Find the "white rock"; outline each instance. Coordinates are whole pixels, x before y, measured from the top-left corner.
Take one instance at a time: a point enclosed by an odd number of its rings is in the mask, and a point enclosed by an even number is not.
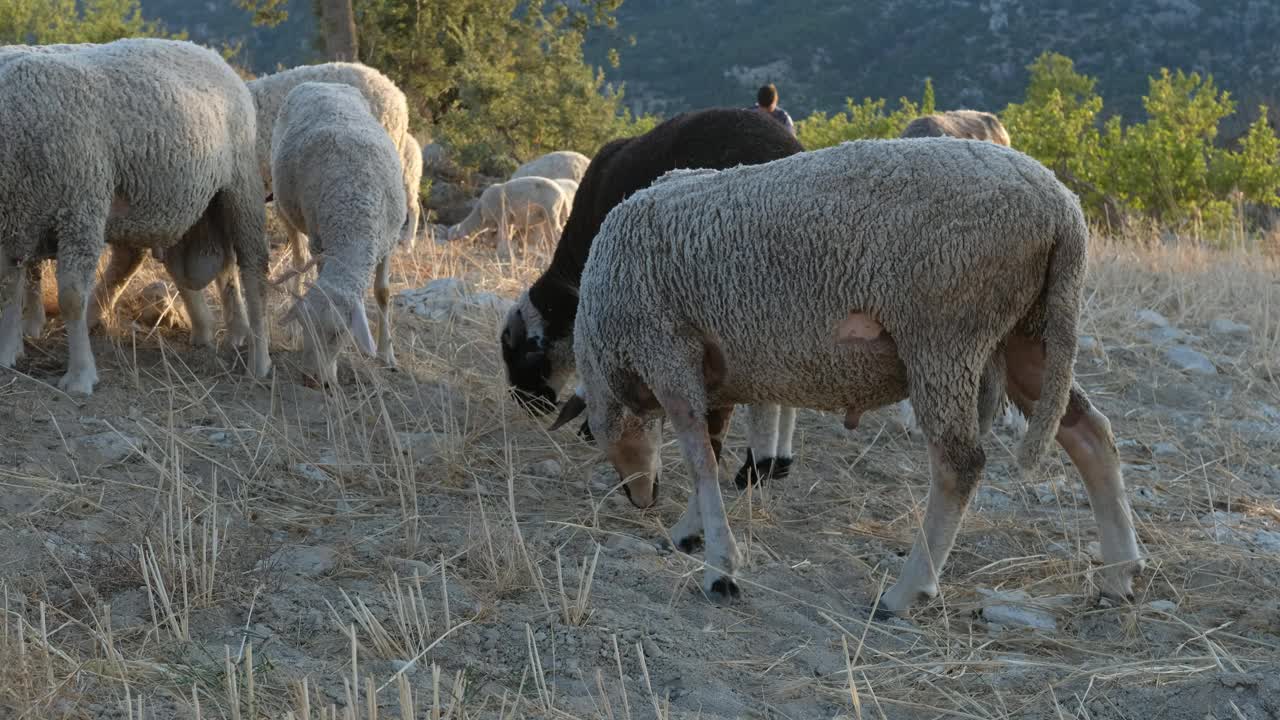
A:
[[[1025,592],[1020,590],[1006,591],[992,591],[979,588],[979,592],[987,596],[981,608],[981,615],[987,623],[1004,627],[1019,627],[1050,632],[1056,631],[1057,626],[1054,614],[1042,608]]]
[[[1174,444],[1167,442],[1159,442],[1154,445],[1152,449],[1152,454],[1157,457],[1166,457],[1180,454],[1179,449]]]
[[[429,282],[421,288],[404,290],[395,297],[395,304],[404,311],[436,320],[443,320],[456,313],[482,311],[486,311],[497,315],[504,314],[514,302],[491,293],[475,292],[467,282],[459,278],[440,278]]]
[[[1079,352],[1086,353],[1095,353],[1101,348],[1100,344],[1096,338],[1092,336],[1081,336],[1078,338],[1077,347]]]
[[[1168,327],[1169,321],[1161,314],[1153,310],[1145,309],[1136,312],[1134,317],[1141,323],[1149,327]]]
[[[1273,554],[1280,554],[1280,532],[1276,532],[1267,530],[1258,530],[1253,533],[1251,539],[1260,549]]]
[[[973,501],[976,508],[980,510],[987,509],[1007,509],[1014,503],[1008,494],[988,485],[982,485],[975,495]]]
[[[1209,330],[1211,334],[1221,336],[1246,336],[1250,334],[1251,330],[1250,326],[1246,324],[1240,323],[1225,317],[1217,317],[1210,323]]]
[[[1194,375],[1212,376],[1217,374],[1217,370],[1214,364],[1205,354],[1183,345],[1176,345],[1166,350],[1165,355],[1168,362],[1175,368]]]
[[[1160,612],[1171,613],[1176,609],[1176,605],[1174,602],[1167,600],[1156,600],[1147,603],[1147,607],[1152,610]]]
[[[119,462],[141,453],[142,441],[135,437],[114,430],[78,437],[74,442],[77,448],[83,451],[91,451],[95,453],[105,462]]]
[[[316,577],[330,572],[336,567],[337,553],[333,548],[325,546],[313,546],[311,547],[289,547],[280,550],[259,563],[259,569],[283,571],[299,577]]]
[[[1086,550],[1090,557],[1095,562],[1100,563],[1104,562],[1101,550],[1100,543],[1097,541],[1089,541],[1086,546]]]

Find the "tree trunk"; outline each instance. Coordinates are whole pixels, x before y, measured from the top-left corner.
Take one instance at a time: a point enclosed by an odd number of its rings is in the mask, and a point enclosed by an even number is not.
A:
[[[354,62],[358,60],[358,45],[352,0],[322,0],[322,18],[327,56],[333,61],[341,61]]]

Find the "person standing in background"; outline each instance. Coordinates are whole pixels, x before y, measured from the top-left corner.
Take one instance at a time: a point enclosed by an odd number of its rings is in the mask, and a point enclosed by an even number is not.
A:
[[[774,84],[770,83],[763,86],[757,91],[757,104],[753,109],[767,114],[782,124],[795,137],[796,130],[792,119],[787,112],[778,107],[778,93]]]

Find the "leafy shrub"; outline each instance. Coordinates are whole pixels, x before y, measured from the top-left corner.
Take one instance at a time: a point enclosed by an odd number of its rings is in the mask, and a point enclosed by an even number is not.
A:
[[[120,38],[144,36],[184,38],[186,33],[171,34],[159,23],[147,20],[142,16],[139,0],[3,0],[0,4],[0,44],[106,43]]]
[[[860,103],[855,104],[851,97],[846,99],[846,110],[829,116],[821,112],[816,112],[796,124],[798,139],[808,151],[831,146],[847,141],[861,139],[882,139],[898,137],[909,122],[918,116],[934,113],[934,92],[931,81],[926,79],[922,100],[918,105],[904,97],[899,99],[898,109],[886,113],[886,100],[866,98]]]

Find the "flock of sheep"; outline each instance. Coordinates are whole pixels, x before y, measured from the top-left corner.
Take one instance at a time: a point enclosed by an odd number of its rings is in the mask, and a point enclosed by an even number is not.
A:
[[[1009,148],[1008,135],[992,115],[960,110],[918,119],[896,140],[855,142],[808,153],[776,120],[749,110],[714,109],[680,114],[644,135],[609,142],[591,159],[569,152],[546,155],[485,192],[451,239],[510,224],[547,223],[561,236],[549,268],[517,301],[503,324],[500,345],[513,393],[533,413],[552,412],[575,372],[579,380],[552,429],[586,412],[581,433],[601,446],[632,503],[647,508],[658,498],[662,419],[671,422],[695,487],[672,536],[686,553],[705,543],[705,591],[736,597],[739,557],[717,480],[722,444],[735,405],[750,406],[748,458],[736,476],[739,488],[788,474],[796,407],[842,412],[850,429],[867,410],[908,400],[928,443],[932,477],[923,526],[899,579],[877,603],[895,613],[937,593],[940,574],[986,462],[981,440],[1004,406],[1030,419],[1017,457],[1032,469],[1056,438],[1083,476],[1101,533],[1103,594],[1128,601],[1141,562],[1111,427],[1072,378],[1088,232],[1077,198],[1038,162]],[[188,306],[194,345],[213,341],[213,323],[201,290],[216,282],[231,342],[250,341],[252,375],[268,375],[266,202],[271,198],[289,230],[299,297],[286,316],[302,324],[317,378],[336,383],[336,356],[347,339],[392,365],[388,263],[392,251],[417,237],[422,154],[408,130],[406,98],[385,76],[357,64],[301,67],[244,83],[216,53],[185,42],[127,39],[103,45],[0,48],[0,275],[0,366],[13,367],[26,334],[40,331],[39,266],[56,259],[59,306],[67,327],[69,360],[60,388],[87,395],[98,381],[87,333],[149,251],[166,266]],[[380,314],[375,341],[363,304],[371,277]],[[113,257],[95,293],[94,271],[107,244]],[[319,274],[304,294],[300,281],[313,265]]]

